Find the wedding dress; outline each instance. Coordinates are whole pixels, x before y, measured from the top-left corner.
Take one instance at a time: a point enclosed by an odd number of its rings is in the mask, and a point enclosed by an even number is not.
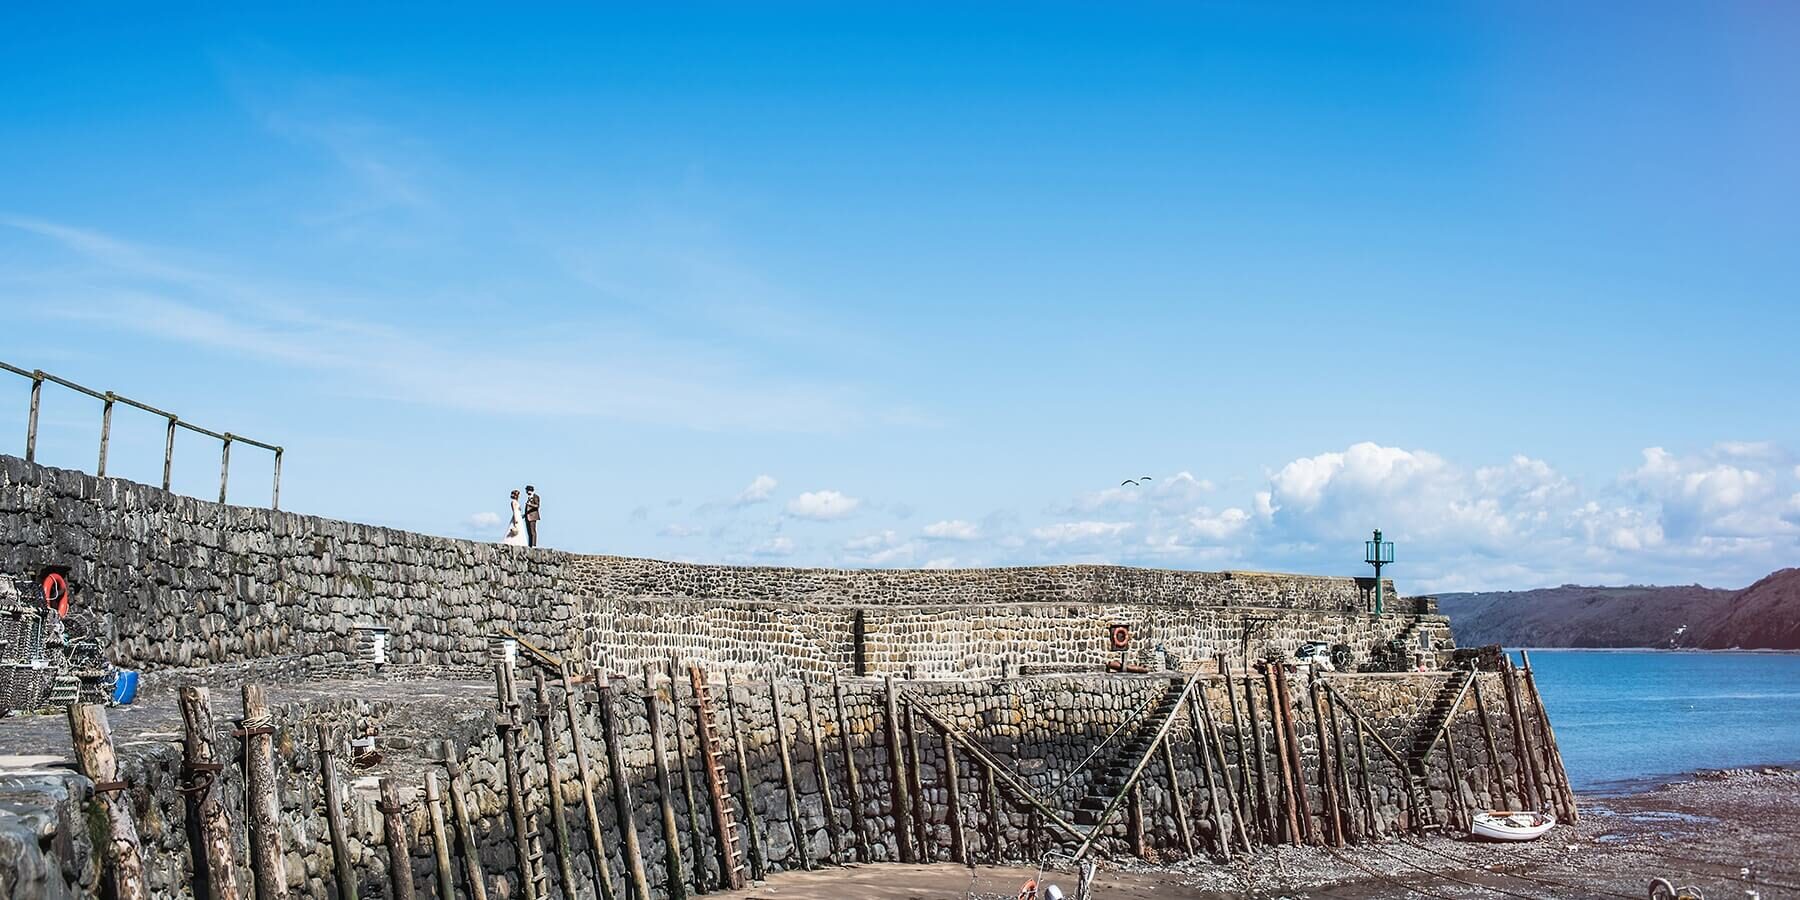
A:
[[[501,543],[505,545],[516,546],[527,546],[527,539],[519,501],[515,498],[510,500],[511,508],[511,522],[507,533]]]

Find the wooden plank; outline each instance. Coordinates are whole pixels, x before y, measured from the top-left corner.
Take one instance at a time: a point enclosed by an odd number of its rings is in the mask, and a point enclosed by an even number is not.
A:
[[[845,775],[849,812],[856,843],[855,850],[858,861],[867,863],[871,860],[867,818],[863,803],[859,771],[855,757],[851,730],[849,724],[841,681],[834,675],[832,681],[836,719]]]
[[[446,741],[441,744],[443,748],[443,759],[449,778],[448,786],[459,851],[463,864],[465,884],[471,900],[487,900],[486,878],[480,860],[479,846],[476,841],[470,813],[466,799],[470,788],[462,769],[458,750],[452,742]]]
[[[190,685],[180,689],[179,702],[184,724],[184,761],[188,809],[198,826],[200,841],[192,850],[194,871],[197,879],[204,878],[203,894],[208,900],[239,900],[241,893],[236,870],[235,847],[229,817],[215,776],[223,769],[212,747],[215,725],[207,687]],[[344,900],[355,900],[354,894]]]
[[[1134,780],[1128,790],[1127,839],[1134,855],[1140,859],[1148,859],[1150,855],[1145,833],[1141,784]]]
[[[687,892],[687,877],[684,870],[680,838],[673,802],[673,785],[668,762],[659,694],[654,683],[655,665],[648,665],[646,669],[646,687],[644,699],[646,705],[647,723],[651,736],[656,788],[658,795],[662,836],[665,846],[664,862],[665,868],[664,894],[669,900],[685,900]]]
[[[261,685],[246,684],[241,686],[244,714],[242,729],[245,737],[246,801],[249,808],[247,825],[257,900],[284,900],[290,895],[280,828],[280,811],[273,754],[274,723],[267,706],[266,696]]]
[[[893,676],[888,674],[884,677],[886,710],[885,723],[890,778],[890,814],[895,824],[894,833],[899,860],[908,864],[915,861],[910,832],[907,822],[912,806],[909,788],[911,778],[908,772],[907,758],[901,734],[899,702]]]
[[[455,900],[454,880],[454,870],[451,859],[450,838],[446,824],[443,799],[435,771],[427,771],[425,783],[427,814],[432,839],[439,900]]]
[[[95,784],[94,804],[99,807],[105,830],[101,851],[117,900],[147,900],[148,894],[141,844],[132,814],[131,801],[119,776],[117,759],[104,706],[93,704],[73,704],[68,709],[73,746],[81,772]],[[270,897],[286,897],[286,885],[283,879],[279,893],[271,893]],[[280,869],[271,869],[271,873],[280,875]]]
[[[823,819],[828,841],[828,850],[826,862],[837,863],[841,835],[836,816],[833,792],[826,764],[826,752],[821,736],[818,713],[811,680],[803,678],[802,683],[811,751],[814,767],[814,774],[820,790]]]
[[[318,749],[319,765],[328,830],[328,839],[331,846],[335,880],[340,900],[358,900],[359,888],[347,842],[347,831],[343,808],[345,796],[338,774],[337,747],[339,739],[322,729]]]
[[[562,787],[563,781],[558,764],[560,755],[555,736],[555,714],[545,673],[542,669],[533,672],[536,704],[535,713],[538,720],[546,778],[545,782],[557,869],[564,896],[574,895],[576,888],[573,866],[573,852],[568,827]]]
[[[778,682],[771,672],[769,683],[770,708],[787,809],[789,827],[793,842],[795,858],[801,870],[810,870],[812,866],[806,842],[806,832],[801,816],[798,787],[793,770]]]
[[[630,791],[630,775],[626,769],[617,730],[617,712],[613,686],[602,677],[598,683],[600,724],[608,762],[608,774],[621,841],[621,853],[626,870],[627,881],[634,900],[651,900],[635,819],[635,810]]]
[[[603,900],[616,900],[617,894],[614,886],[608,849],[605,842],[605,832],[600,819],[594,786],[595,781],[591,769],[582,722],[577,705],[575,685],[569,672],[565,668],[560,675],[563,692],[564,711],[576,764],[595,875]]]
[[[382,777],[379,781],[381,811],[384,815],[384,838],[388,856],[388,869],[391,900],[414,900],[415,892],[408,834],[396,783],[389,777]]]

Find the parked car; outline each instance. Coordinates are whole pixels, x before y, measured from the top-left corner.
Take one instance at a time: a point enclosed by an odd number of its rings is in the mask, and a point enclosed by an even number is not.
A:
[[[1315,666],[1327,671],[1349,670],[1353,661],[1350,645],[1340,643],[1334,645],[1325,641],[1306,641],[1296,650],[1295,657],[1298,666]]]

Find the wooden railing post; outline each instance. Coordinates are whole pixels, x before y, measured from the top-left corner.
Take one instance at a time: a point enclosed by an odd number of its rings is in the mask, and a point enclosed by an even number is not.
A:
[[[239,900],[241,893],[237,878],[234,839],[225,805],[220,795],[216,777],[223,767],[215,757],[212,744],[215,726],[207,687],[190,685],[180,689],[179,700],[184,726],[184,766],[188,806],[197,823],[201,844],[191,848],[196,879],[204,875],[206,899],[211,900]]]
[[[25,460],[29,463],[35,462],[35,452],[36,448],[41,392],[45,374],[40,371],[35,371],[32,376],[32,380],[27,427],[27,432],[25,452]]]
[[[113,879],[115,893],[119,900],[147,900],[148,895],[142,850],[125,784],[120,779],[105,707],[93,704],[75,704],[67,708],[73,742],[82,773],[94,782],[95,800],[105,820],[106,838],[102,848],[104,859]]]
[[[265,693],[260,685],[246,683],[242,688],[243,710],[242,734],[246,743],[246,801],[249,808],[248,827],[257,900],[285,900],[289,895],[285,859],[280,831],[280,813],[273,756],[274,721],[268,709]]]

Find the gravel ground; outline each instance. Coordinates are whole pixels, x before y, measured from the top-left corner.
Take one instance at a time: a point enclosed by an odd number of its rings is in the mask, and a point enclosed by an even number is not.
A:
[[[1540,841],[1519,845],[1484,843],[1441,836],[1346,849],[1335,856],[1319,848],[1278,848],[1225,866],[1199,860],[1158,867],[1137,863],[1103,865],[1096,882],[1094,900],[1130,900],[1241,897],[1276,898],[1403,898],[1407,897],[1644,898],[1653,876],[1696,889],[1706,898],[1800,897],[1800,772],[1781,768],[1700,773],[1695,778],[1629,796],[1583,797],[1581,823],[1557,828]],[[1034,871],[1025,868],[938,866],[878,865],[784,874],[742,892],[714,896],[771,900],[832,900],[855,897],[889,900],[1011,900]],[[1067,869],[1046,875],[1073,898],[1075,878]]]

